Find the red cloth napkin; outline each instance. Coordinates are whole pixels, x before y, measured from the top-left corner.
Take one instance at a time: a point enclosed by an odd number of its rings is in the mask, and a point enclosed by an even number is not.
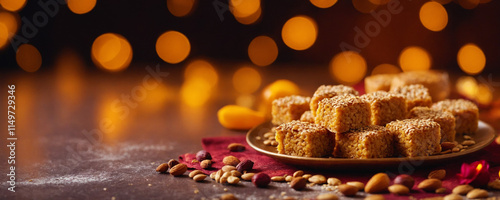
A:
[[[202,169],[197,162],[191,162],[196,158],[195,154],[189,153],[179,156],[180,162],[187,164],[188,168],[202,170],[204,173],[209,174],[218,170],[223,166],[222,160],[225,156],[232,155],[238,158],[242,161],[248,159],[254,162],[254,172],[264,172],[271,176],[283,175],[286,174],[290,175],[298,169],[295,167],[277,161],[265,155],[259,153],[253,149],[246,143],[245,136],[234,136],[230,137],[215,137],[202,139],[202,143],[203,149],[212,154],[213,169],[208,170]],[[443,181],[443,187],[447,188],[449,193],[455,186],[459,185],[459,180],[456,174],[460,173],[460,170],[462,162],[471,163],[478,160],[485,160],[490,163],[490,168],[491,180],[499,178],[500,162],[500,146],[494,142],[492,144],[481,150],[469,156],[465,157],[461,160],[439,164],[436,166],[420,168],[416,167],[402,168],[402,171],[409,174],[415,178],[416,183],[410,196],[418,198],[437,196],[437,194],[422,192],[417,187],[418,183],[427,178],[428,173],[433,170],[440,169],[445,169],[447,173],[446,177]],[[311,171],[300,168],[307,173],[316,174],[321,174],[327,177],[334,177],[339,178],[342,182],[355,181],[359,181],[365,183],[377,172],[357,171],[347,172],[349,171],[334,171],[330,170],[322,171]],[[240,143],[245,145],[245,151],[239,152],[230,152],[226,147],[231,143]],[[389,173],[392,181],[393,177],[399,174],[398,169],[390,171],[379,171]],[[399,197],[389,194],[385,194],[386,198],[394,199]]]

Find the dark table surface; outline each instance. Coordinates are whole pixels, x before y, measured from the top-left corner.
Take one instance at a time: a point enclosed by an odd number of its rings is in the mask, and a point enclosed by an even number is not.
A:
[[[92,70],[83,70],[75,72],[57,68],[34,73],[18,73],[2,74],[2,89],[7,90],[6,84],[16,84],[16,135],[15,164],[16,182],[15,193],[7,191],[7,176],[3,175],[0,191],[0,199],[209,199],[216,198],[227,192],[235,194],[242,199],[267,199],[271,196],[278,198],[285,196],[312,198],[321,192],[321,186],[311,187],[308,191],[296,192],[285,183],[272,183],[268,189],[258,189],[248,182],[244,182],[237,186],[219,185],[208,179],[204,182],[198,184],[187,177],[175,178],[169,175],[160,175],[154,170],[158,164],[185,153],[194,153],[201,149],[201,137],[224,136],[244,135],[245,131],[234,131],[223,128],[218,122],[216,115],[217,110],[224,105],[235,103],[239,95],[232,87],[231,75],[235,70],[218,70],[218,84],[210,93],[208,101],[200,107],[190,106],[179,97],[184,76],[181,66],[161,66],[161,72],[168,72],[168,76],[161,77],[161,83],[145,85],[144,79],[150,75],[146,65],[137,64],[127,71],[115,74]],[[263,80],[260,89],[249,98],[258,102],[262,88],[273,81],[282,78],[289,79],[300,85],[305,94],[312,93],[316,87],[322,84],[334,84],[327,71],[310,70],[306,67],[296,66],[281,66],[276,68],[268,67],[259,69]],[[6,135],[0,140],[1,150],[0,174],[9,174],[7,159],[9,152],[5,146],[9,142]],[[6,95],[2,95],[2,113],[6,112]],[[7,126],[6,115],[0,116],[2,126]],[[498,131],[498,119],[487,118],[492,123],[496,123]],[[149,65],[153,70],[156,65]],[[500,191],[492,194],[500,195]]]

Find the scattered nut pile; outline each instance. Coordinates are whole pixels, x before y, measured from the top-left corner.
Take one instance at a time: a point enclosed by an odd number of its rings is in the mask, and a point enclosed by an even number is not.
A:
[[[272,182],[287,182],[292,189],[299,191],[315,185],[321,185],[322,190],[327,191],[336,191],[347,197],[353,197],[357,195],[358,191],[363,191],[369,194],[365,199],[370,200],[384,199],[384,196],[377,194],[388,192],[395,195],[409,195],[415,184],[415,180],[410,175],[402,174],[395,177],[392,186],[390,177],[385,173],[377,173],[365,184],[361,182],[354,181],[343,183],[338,178],[332,177],[328,178],[320,174],[307,174],[300,170],[296,171],[292,175],[270,176],[264,173],[256,173],[252,172],[254,163],[250,160],[246,160],[240,161],[237,157],[229,155],[223,158],[222,162],[225,164],[222,168],[214,172],[209,175],[214,181],[221,184],[236,185],[243,181],[251,181],[256,187],[265,188]],[[442,181],[446,178],[446,170],[442,169],[438,169],[430,172],[427,178],[418,184],[417,188],[423,191],[432,193],[441,194],[449,193],[448,189],[443,187]],[[444,200],[450,200],[461,199],[465,196],[470,199],[481,198],[489,198],[488,192],[483,189],[477,189],[469,185],[460,185],[452,189],[452,193],[444,197]],[[183,176],[188,169],[186,164],[179,163],[176,159],[172,159],[165,163],[160,164],[156,169],[157,172],[164,173],[168,173],[175,177]],[[199,163],[201,168],[206,169],[212,169],[212,155],[204,149],[196,153],[196,159],[191,163]],[[464,149],[476,143],[470,137],[466,135],[462,143],[442,143],[448,148],[443,151],[460,152],[458,151],[453,151],[454,148]],[[208,175],[199,170],[193,170],[187,175],[197,182],[204,181]],[[239,152],[245,150],[245,146],[238,143],[232,143],[227,147],[230,152]],[[337,194],[329,193],[322,193],[315,198],[317,199],[332,200],[338,200]],[[488,183],[488,188],[496,190],[500,190],[500,179]],[[233,194],[227,193],[220,196],[220,199],[238,199]],[[274,133],[270,132],[266,135],[267,141],[274,137]],[[286,197],[286,199],[296,199],[293,197]],[[280,195],[285,199],[284,194]]]
[[[265,133],[263,136],[263,138],[260,136],[256,136],[256,140],[262,141],[264,145],[269,146],[277,146],[278,144],[278,143],[275,139],[275,127],[273,127],[270,132]]]
[[[444,154],[460,152],[464,151],[476,143],[473,138],[468,135],[464,135],[463,137],[464,141],[461,141],[463,142],[459,144],[457,141],[451,142],[445,142],[441,143],[442,150],[440,153],[440,154]]]

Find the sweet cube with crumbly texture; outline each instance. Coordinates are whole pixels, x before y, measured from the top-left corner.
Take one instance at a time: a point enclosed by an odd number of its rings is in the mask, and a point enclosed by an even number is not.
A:
[[[476,132],[478,128],[478,124],[479,112],[477,105],[470,101],[462,99],[458,99],[452,100],[448,99],[432,104],[432,108],[446,111],[450,112],[454,115],[455,119],[455,129],[457,134],[462,134],[467,133],[471,134]]]
[[[349,86],[341,85],[321,85],[321,86],[317,88],[317,89],[313,95],[310,102],[310,109],[312,113],[313,116],[316,116],[316,112],[318,107],[319,100],[320,101],[325,98],[329,98],[340,95],[353,95],[357,96],[360,94],[355,89]]]
[[[395,140],[394,142],[395,150],[395,154],[397,154],[408,157],[427,156],[437,153],[441,152],[440,137],[440,126],[438,123],[428,119],[406,119],[404,120],[398,120],[387,124],[386,127],[389,132],[394,135]]]
[[[369,103],[363,99],[357,96],[351,95],[343,95],[341,96],[334,96],[336,97],[322,99],[318,104],[318,108],[317,113],[315,117],[315,123],[323,126],[332,132],[336,133],[340,133],[345,132],[351,129],[355,129],[370,125],[370,115],[371,117],[370,107]]]
[[[272,102],[272,123],[275,125],[279,125],[283,123],[290,122],[294,120],[299,120],[301,116],[305,111],[309,110],[310,97],[299,96],[297,95],[289,96],[277,99]]]
[[[335,145],[335,138],[334,134],[330,132],[322,126],[312,123],[295,120],[294,121],[282,124],[276,128],[276,134],[275,138],[278,143],[277,149],[280,154],[305,157],[316,157],[331,156]]]
[[[313,123],[314,123],[314,117],[312,115],[311,111],[307,111],[303,113],[300,119],[300,121],[308,122]]]
[[[370,103],[371,115],[371,124],[376,125],[384,125],[392,121],[400,119],[405,119],[407,111],[406,104],[406,99],[402,95],[394,94],[389,93],[384,91],[378,91],[376,92],[370,93],[360,96],[365,100]]]
[[[414,107],[419,106],[430,107],[432,104],[432,100],[430,96],[427,88],[420,84],[416,84],[412,85],[407,85],[394,88],[391,89],[391,93],[403,95],[406,99],[407,109],[408,111],[412,109]]]
[[[393,155],[394,147],[394,138],[392,134],[387,131],[385,127],[376,125],[370,125],[359,129],[351,130],[347,132],[343,133],[336,133],[335,140],[334,157],[353,158],[358,159],[375,158],[381,158],[390,157]]]
[[[408,118],[421,119],[428,119],[432,120],[436,122],[440,125],[441,142],[454,142],[456,133],[455,128],[455,119],[454,115],[450,112],[444,110],[440,110],[432,108],[424,107],[415,107],[408,113]]]
[[[435,102],[446,99],[449,95],[450,91],[450,84],[449,77],[447,72],[432,70],[426,70],[424,71],[412,71],[400,73],[393,78],[391,85],[391,89],[407,85],[420,84],[427,88],[431,97],[433,102]]]
[[[398,76],[395,74],[375,74],[377,75],[373,75],[366,77],[364,81],[365,85],[365,91],[366,93],[370,93],[378,91],[389,91],[391,86],[392,81],[395,76]]]

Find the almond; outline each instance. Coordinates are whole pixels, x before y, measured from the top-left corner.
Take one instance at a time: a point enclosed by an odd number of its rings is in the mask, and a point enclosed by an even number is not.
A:
[[[455,187],[452,191],[452,193],[461,195],[465,195],[469,192],[474,189],[472,186],[468,185],[459,185]]]
[[[307,184],[307,180],[305,178],[301,177],[297,177],[293,179],[290,183],[290,187],[294,189],[295,190],[301,190],[305,188]]]
[[[437,179],[427,179],[419,183],[417,187],[427,192],[433,192],[437,189],[442,187],[442,183],[441,180]]]
[[[348,196],[355,196],[358,191],[358,188],[354,186],[346,184],[342,184],[338,186],[338,191],[342,193],[343,195]]]
[[[297,170],[299,171],[294,172],[293,177],[300,177],[304,175],[304,172],[301,170]]]
[[[232,143],[230,144],[229,144],[227,148],[228,148],[229,151],[234,152],[240,152],[245,150],[245,146],[243,144],[237,143]]]
[[[488,188],[496,190],[500,190],[500,179],[497,179],[497,180],[489,182],[488,184]]]
[[[390,179],[386,173],[377,173],[379,174],[375,174],[367,183],[365,187],[365,192],[370,193],[379,193],[383,192],[387,190],[390,184]]]
[[[437,194],[443,194],[447,192],[447,189],[443,187],[436,189],[435,192]]]
[[[200,163],[200,167],[203,169],[208,169],[212,167],[212,161],[210,160],[204,160]]]
[[[410,190],[406,186],[399,184],[394,184],[396,185],[392,185],[388,187],[389,192],[393,194],[400,195],[406,195],[410,193]]]
[[[168,170],[169,167],[167,163],[163,163],[159,165],[156,169],[157,172],[164,173]]]
[[[455,147],[455,144],[451,142],[442,142],[441,145],[442,151],[450,150]]]
[[[351,181],[346,183],[347,185],[351,185],[355,187],[360,191],[362,191],[364,189],[365,185],[364,183],[357,181]]]
[[[178,164],[174,166],[170,169],[170,174],[174,176],[180,176],[184,174],[187,170],[187,165],[182,163],[180,164]]]
[[[467,193],[466,197],[470,199],[483,198],[488,198],[489,196],[488,192],[486,190],[482,189],[474,189],[472,190],[468,193]]]
[[[237,158],[233,156],[227,156],[223,158],[223,163],[226,165],[237,166],[240,162],[241,161]]]
[[[438,170],[435,170],[430,172],[428,176],[429,179],[434,179],[432,178],[442,180],[445,178],[446,174],[446,170],[442,169]]]

